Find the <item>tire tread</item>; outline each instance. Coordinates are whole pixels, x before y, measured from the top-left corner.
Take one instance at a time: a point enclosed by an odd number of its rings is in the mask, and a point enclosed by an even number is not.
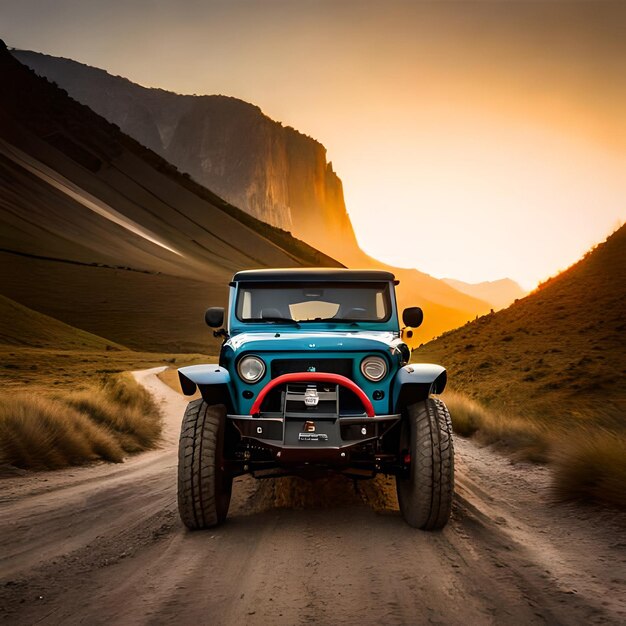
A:
[[[397,477],[397,490],[401,511],[406,521],[412,526],[426,530],[436,530],[445,526],[450,517],[454,490],[454,453],[450,415],[444,402],[437,398],[431,398],[408,407],[408,415],[412,457],[409,478]]]
[[[218,502],[217,481],[216,469],[218,446],[222,444],[221,432],[223,428],[226,410],[223,405],[209,405],[201,399],[189,403],[184,415],[179,444],[178,471],[178,508],[181,519],[186,526],[191,529],[207,528],[221,523],[225,515]]]

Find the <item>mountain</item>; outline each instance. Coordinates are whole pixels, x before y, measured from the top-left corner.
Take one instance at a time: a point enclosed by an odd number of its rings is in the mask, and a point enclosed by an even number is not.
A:
[[[68,91],[70,95],[121,128],[126,133],[234,205],[240,207],[261,220],[289,231],[295,236],[312,242],[324,242],[325,229],[347,240],[346,245],[356,246],[356,239],[344,204],[342,184],[326,159],[326,150],[322,144],[265,116],[258,107],[235,98],[220,95],[202,96],[179,95],[159,89],[144,88],[125,79],[79,63],[33,52],[16,50],[12,52],[18,60]]]
[[[68,91],[70,95],[121,128],[125,132],[228,201],[264,221],[289,231],[295,236],[350,267],[368,267],[393,271],[400,280],[398,292],[400,306],[422,306],[425,312],[425,323],[415,334],[416,345],[488,311],[493,306],[475,295],[462,293],[444,282],[416,270],[391,267],[364,254],[359,247],[345,206],[341,181],[328,163],[324,146],[313,139],[270,119],[256,106],[231,97],[179,95],[159,89],[145,88],[126,79],[77,62],[28,51],[13,50],[12,54],[22,62]],[[383,224],[383,230],[392,229],[391,225]]]
[[[511,279],[506,278],[494,281],[486,281],[478,283],[467,283],[462,281],[444,277],[443,281],[455,289],[461,292],[484,301],[492,305],[495,310],[505,308],[511,304],[517,299],[524,297],[526,293],[520,286],[520,285]]]
[[[205,351],[212,341],[203,322],[203,310],[210,304],[226,304],[231,274],[242,268],[287,266],[341,266],[338,262],[287,233],[258,220],[231,205],[182,174],[156,154],[122,133],[119,129],[17,61],[1,43],[0,48],[0,74],[3,83],[0,98],[0,292],[19,303],[81,329],[103,336],[128,347],[168,351]]]
[[[496,407],[505,408],[515,414],[565,414],[570,420],[580,420],[591,413],[609,422],[619,422],[623,428],[626,391],[626,254],[626,226],[622,226],[605,241],[594,248],[572,267],[543,284],[535,291],[503,311],[482,317],[427,344],[414,353],[416,360],[442,362],[448,369],[451,386]]]

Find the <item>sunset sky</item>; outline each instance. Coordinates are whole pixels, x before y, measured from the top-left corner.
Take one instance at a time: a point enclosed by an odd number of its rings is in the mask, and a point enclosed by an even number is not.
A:
[[[388,263],[473,282],[510,276],[528,288],[569,265],[626,219],[626,2],[365,2],[334,0],[304,1],[110,0],[22,0],[0,3],[0,36],[11,46],[72,58],[144,84],[184,93],[232,95],[259,105],[267,115],[322,141],[344,185],[346,204],[363,250]]]

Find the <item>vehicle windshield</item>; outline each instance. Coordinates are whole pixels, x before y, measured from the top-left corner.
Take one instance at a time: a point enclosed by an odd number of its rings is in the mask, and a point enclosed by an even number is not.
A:
[[[239,286],[236,307],[236,317],[243,322],[292,323],[317,322],[380,322],[387,321],[391,314],[391,307],[388,283],[284,283],[248,283]]]

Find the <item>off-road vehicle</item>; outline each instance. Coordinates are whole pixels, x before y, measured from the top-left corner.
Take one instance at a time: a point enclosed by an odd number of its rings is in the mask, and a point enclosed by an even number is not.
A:
[[[446,369],[436,364],[409,364],[410,352],[402,334],[420,325],[424,314],[418,306],[403,310],[403,330],[399,325],[393,273],[339,269],[274,269],[241,271],[232,278],[226,324],[224,308],[213,307],[206,310],[206,322],[223,341],[218,364],[185,367],[178,370],[182,389],[189,396],[200,390],[201,399],[191,401],[184,415],[179,449],[178,502],[181,519],[191,530],[219,525],[227,516],[234,478],[248,473],[258,479],[297,474],[311,478],[327,472],[337,472],[356,479],[371,478],[380,473],[395,476],[401,513],[410,526],[428,530],[442,528],[449,519],[453,494],[454,458],[450,416],[443,402],[436,397],[446,387]]]

